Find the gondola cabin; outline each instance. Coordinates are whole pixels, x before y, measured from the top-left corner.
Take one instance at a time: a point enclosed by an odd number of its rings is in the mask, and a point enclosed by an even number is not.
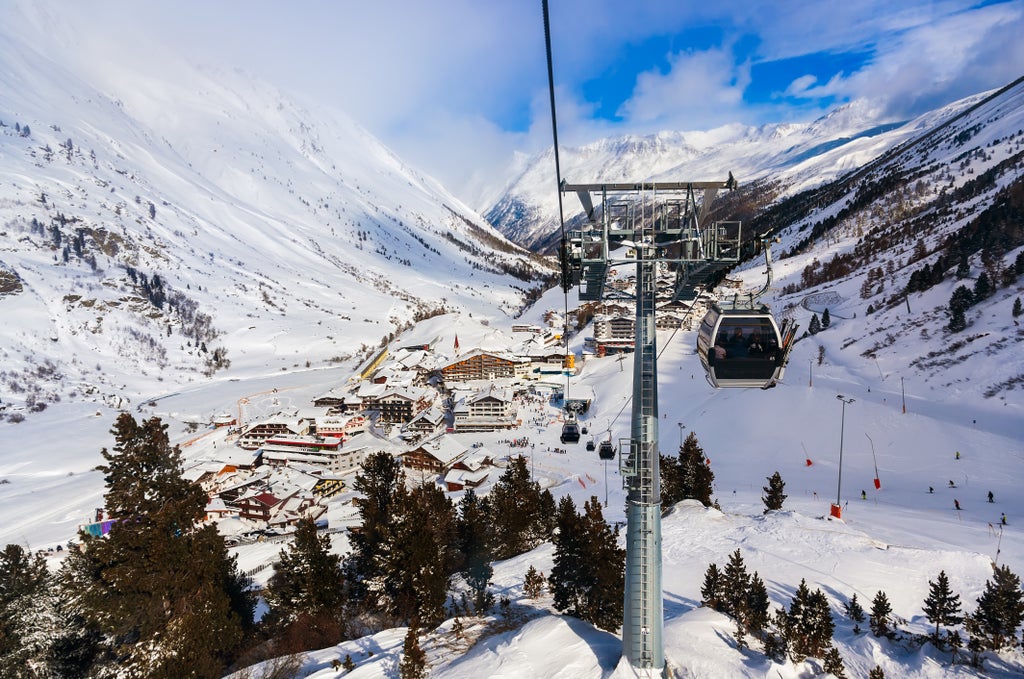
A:
[[[697,350],[710,382],[715,388],[734,387],[750,387],[769,388],[782,378],[796,326],[787,326],[782,333],[767,306],[750,309],[723,309],[715,304],[702,320],[697,337]]]
[[[563,425],[560,438],[561,443],[578,443],[581,435],[579,425],[575,417],[570,416]]]
[[[610,460],[615,458],[615,451],[610,441],[606,440],[600,443],[598,447],[599,458],[603,460]]]

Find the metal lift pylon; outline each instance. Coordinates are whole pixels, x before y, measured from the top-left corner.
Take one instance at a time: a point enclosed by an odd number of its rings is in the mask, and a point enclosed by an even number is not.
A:
[[[735,188],[731,174],[726,182],[710,182],[562,185],[561,191],[578,193],[588,221],[581,230],[571,231],[562,253],[564,273],[574,285],[581,285],[580,299],[602,299],[610,267],[636,262],[635,292],[636,316],[631,435],[618,446],[620,471],[627,494],[626,559],[622,637],[623,653],[638,676],[659,677],[664,675],[661,512],[658,437],[658,401],[656,316],[658,264],[671,264],[677,268],[675,299],[681,298],[680,290],[694,285],[687,273],[708,266],[725,266],[737,260],[741,242],[738,222],[703,224],[718,190]],[[625,245],[633,254],[624,258],[611,253]],[[602,210],[596,211],[590,194],[600,194]],[[704,190],[703,204],[697,209],[695,190]],[[655,198],[646,204],[647,195]]]

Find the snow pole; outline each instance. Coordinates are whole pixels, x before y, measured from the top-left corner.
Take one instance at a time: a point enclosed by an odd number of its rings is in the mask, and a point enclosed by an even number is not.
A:
[[[874,468],[875,473],[874,480],[874,485],[876,490],[880,489],[880,479],[877,466],[877,460],[875,456],[875,451],[873,441],[869,435],[865,431],[865,435],[869,440],[871,446]]]

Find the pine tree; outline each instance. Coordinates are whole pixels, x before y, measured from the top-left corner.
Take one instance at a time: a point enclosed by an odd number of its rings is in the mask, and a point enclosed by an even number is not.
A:
[[[954,333],[963,331],[967,326],[965,312],[959,308],[951,310],[951,315],[949,323],[947,327],[949,331]]]
[[[1024,314],[1024,307],[1022,307],[1021,299],[1018,297],[1016,297],[1012,309],[1012,317],[1017,318],[1023,314]]]
[[[459,517],[456,524],[457,544],[461,557],[462,565],[460,571],[472,591],[474,606],[479,613],[493,605],[493,595],[489,595],[488,588],[493,573],[492,558],[493,530],[488,518],[485,505],[472,489],[468,489],[459,504]]]
[[[816,313],[814,313],[808,325],[807,332],[811,335],[815,335],[821,331],[822,329],[821,321]]]
[[[54,632],[53,626],[47,619],[46,603],[50,593],[50,580],[45,560],[41,555],[30,556],[20,545],[10,544],[0,553],[0,676],[16,679],[40,676],[49,651],[48,636]]]
[[[976,617],[982,632],[987,637],[989,647],[996,650],[1013,645],[1016,641],[1017,632],[1024,617],[1024,592],[1021,592],[1020,578],[1004,565],[995,568],[992,579],[986,582],[984,591],[977,601]]]
[[[940,571],[936,581],[929,581],[929,593],[924,602],[923,610],[928,620],[935,624],[935,630],[932,636],[933,643],[938,646],[940,642],[940,626],[958,625],[962,621],[960,599],[959,595],[953,594],[950,588],[949,581],[944,571]]]
[[[394,456],[382,451],[367,457],[355,477],[352,488],[360,494],[353,501],[361,521],[359,529],[351,532],[352,554],[347,564],[349,585],[353,597],[364,602],[368,608],[374,608],[376,596],[370,594],[380,592],[383,569],[382,560],[385,546],[389,541],[398,506],[407,493],[405,486],[405,476],[400,463]]]
[[[618,547],[618,528],[613,529],[604,519],[601,502],[595,495],[585,504],[581,519],[590,583],[587,593],[584,619],[601,629],[614,632],[621,626],[623,617],[624,595],[625,549]]]
[[[346,602],[345,585],[341,567],[341,556],[332,553],[328,535],[318,535],[314,520],[308,518],[299,521],[288,549],[281,550],[274,572],[263,592],[269,611],[263,620],[266,625],[294,641],[287,646],[289,651],[296,652],[329,646],[337,643],[345,638],[343,609]]]
[[[419,645],[417,624],[411,624],[404,640],[402,659],[399,666],[400,679],[424,679],[427,675],[426,654]]]
[[[722,575],[716,563],[711,563],[706,570],[704,580],[701,589],[702,605],[712,608],[713,610],[722,611],[723,609],[724,596]]]
[[[831,322],[831,318],[830,313],[827,307],[823,312],[821,319],[821,325],[822,329],[826,329],[830,326]]]
[[[600,628],[613,631],[620,627],[623,611],[625,551],[617,546],[617,530],[613,531],[604,520],[600,502],[595,496],[585,503],[583,516],[578,515],[570,496],[564,496],[558,505],[554,562],[549,582],[555,606],[558,610],[591,623]]]
[[[793,598],[785,622],[790,659],[799,663],[807,657],[822,657],[831,643],[834,625],[827,599],[820,589],[811,592],[807,586],[806,581],[802,579]]]
[[[864,621],[865,617],[864,610],[859,602],[855,593],[849,601],[844,604],[844,608],[847,614],[855,623],[853,630],[854,634],[860,634],[861,630],[859,624]]]
[[[746,569],[740,550],[736,549],[730,556],[727,564],[722,573],[721,584],[724,596],[722,612],[735,618],[740,622],[741,626],[745,626],[746,610],[746,600],[750,585],[750,577]]]
[[[892,608],[884,591],[879,590],[872,601],[869,622],[872,633],[876,636],[889,636],[891,632],[889,625]]]
[[[764,582],[756,571],[751,576],[746,599],[746,628],[752,634],[758,635],[764,631],[768,624],[770,602],[767,589]]]
[[[981,669],[984,661],[984,652],[991,646],[976,611],[975,614],[965,615],[963,622],[965,631],[967,635],[967,642],[966,646],[970,654],[970,665],[975,668]]]
[[[663,510],[672,506],[684,499],[682,484],[682,468],[677,458],[660,454],[661,503]]]
[[[542,594],[544,590],[544,578],[542,573],[538,572],[532,564],[526,574],[524,580],[524,595],[531,599],[538,599]]]
[[[556,531],[554,541],[555,548],[551,573],[549,577],[549,586],[555,608],[581,618],[583,581],[582,568],[584,564],[584,550],[581,539],[581,521],[571,496],[567,495],[559,500],[556,518]]]
[[[104,633],[107,658],[128,675],[158,678],[219,677],[246,629],[252,622],[254,602],[245,589],[246,583],[213,524],[199,525],[205,514],[206,497],[201,488],[182,479],[180,451],[169,443],[165,425],[156,417],[139,424],[127,413],[120,415],[112,431],[116,442],[112,451],[101,451],[107,464],[98,468],[106,477],[105,507],[117,523],[107,536],[98,539],[82,532],[83,551],[73,550],[64,563],[64,581],[75,590],[76,603],[87,625]]]
[[[764,511],[765,515],[769,511],[782,509],[784,501],[788,497],[784,492],[785,484],[779,472],[775,471],[770,477],[767,477],[768,485],[762,488],[765,494],[762,498],[765,507]]]
[[[868,679],[885,679],[885,675],[884,670],[879,666],[877,666],[870,670],[868,675]]]
[[[987,273],[983,271],[976,280],[974,288],[974,298],[976,303],[988,297],[992,291],[992,286]]]
[[[493,555],[495,560],[504,560],[533,549],[547,538],[549,516],[543,516],[542,495],[538,482],[531,481],[525,457],[519,456],[513,459],[487,496],[487,504],[490,520],[494,528],[494,544]]]
[[[956,269],[954,274],[956,279],[961,280],[969,276],[970,274],[970,268],[969,263],[966,257],[962,257]]]
[[[457,570],[458,557],[454,506],[442,490],[435,485],[421,486],[402,496],[396,509],[394,522],[386,539],[382,559],[382,588],[377,598],[385,612],[402,621],[420,620],[427,624],[436,624],[445,618],[444,606],[452,576]]]
[[[830,646],[823,656],[823,668],[826,673],[830,673],[838,679],[846,679],[845,668],[841,655],[834,646]]]
[[[700,445],[694,432],[690,432],[680,449],[679,460],[681,475],[682,494],[684,499],[696,499],[704,505],[709,507],[714,504],[712,498],[714,475],[710,468],[704,451]]]

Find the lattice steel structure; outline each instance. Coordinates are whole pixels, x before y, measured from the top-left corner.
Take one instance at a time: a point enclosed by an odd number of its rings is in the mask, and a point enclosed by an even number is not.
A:
[[[706,276],[737,261],[740,249],[740,230],[737,222],[702,225],[718,190],[735,188],[731,175],[726,182],[707,182],[561,185],[563,193],[577,193],[584,208],[586,222],[581,229],[569,231],[562,253],[564,282],[580,285],[580,300],[600,300],[607,295],[635,297],[636,318],[631,437],[619,440],[619,465],[627,495],[627,518],[623,653],[638,673],[660,677],[664,670],[660,480],[658,438],[657,351],[655,313],[659,267],[675,271],[673,297],[690,299]],[[632,295],[607,285],[611,269],[635,263],[635,288]],[[703,203],[698,208],[695,191],[704,191]],[[599,209],[595,208],[593,194],[600,196]]]

